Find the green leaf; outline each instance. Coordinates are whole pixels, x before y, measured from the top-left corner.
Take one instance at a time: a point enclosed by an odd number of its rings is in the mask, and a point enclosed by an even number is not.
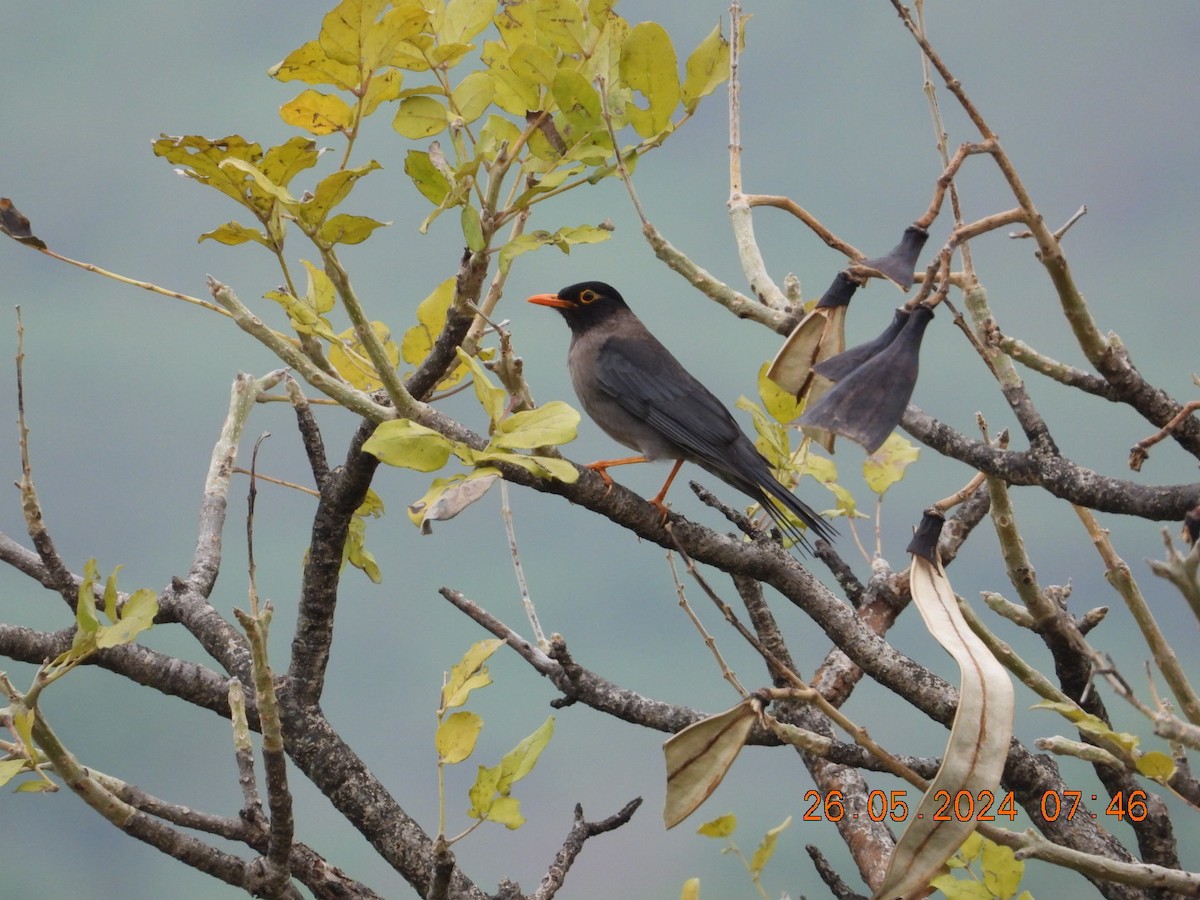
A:
[[[563,401],[551,401],[535,409],[517,412],[499,421],[498,428],[488,447],[511,449],[530,449],[567,443],[576,437],[576,429],[580,419],[579,413]]]
[[[550,244],[569,254],[572,245],[600,242],[611,238],[611,230],[597,226],[581,225],[561,228],[554,232],[538,231],[520,235],[506,243],[501,249],[499,255],[499,266],[501,273],[506,273],[515,257]]]
[[[781,824],[767,831],[762,841],[756,849],[751,859],[750,866],[751,875],[760,875],[775,851],[779,834],[791,824],[792,817],[788,816]]]
[[[392,124],[394,129],[404,137],[415,140],[419,140],[437,134],[445,128],[448,122],[448,111],[442,103],[430,96],[410,96],[401,100]]]
[[[370,438],[364,443],[363,448],[386,464],[428,472],[442,468],[448,461],[452,446],[451,441],[435,431],[408,419],[381,422]]]
[[[21,773],[26,767],[26,760],[22,759],[9,759],[7,760],[0,760],[0,786],[4,785],[14,777]]]
[[[519,138],[522,130],[509,120],[501,116],[493,114],[488,117],[480,131],[479,138],[476,148],[477,153],[489,161],[493,161],[502,146],[506,144],[511,148]]]
[[[348,563],[362,571],[373,583],[378,584],[382,582],[382,575],[376,559],[372,553],[365,546],[366,523],[361,512],[356,512],[350,521],[346,540],[343,546],[343,566]]]
[[[493,638],[479,641],[472,645],[459,661],[452,668],[441,691],[441,708],[444,710],[463,705],[467,700],[472,690],[486,686],[492,682],[484,664],[497,649],[504,644],[503,640]],[[500,774],[497,766],[497,780]]]
[[[118,621],[117,606],[118,593],[117,590],[117,576],[124,565],[117,565],[107,579],[103,595],[104,613],[111,623]]]
[[[101,627],[96,633],[96,648],[101,649],[132,643],[137,635],[151,627],[158,610],[157,594],[149,589],[143,588],[136,591],[128,597],[120,612],[120,617],[116,624]]]
[[[446,718],[438,727],[435,738],[435,745],[440,761],[446,764],[456,764],[468,758],[474,750],[478,736],[483,726],[483,718],[476,713],[468,711],[459,711]]]
[[[467,249],[474,252],[481,252],[487,250],[487,243],[483,235],[481,219],[478,210],[469,202],[462,205],[461,216],[461,225]]]
[[[404,169],[422,195],[436,206],[441,206],[451,191],[451,183],[447,178],[433,163],[428,153],[424,151],[411,150],[406,154]]]
[[[729,41],[724,37],[719,23],[690,55],[685,66],[685,80],[682,88],[681,95],[685,111],[693,112],[701,98],[709,94],[721,83],[729,78]]]
[[[328,220],[322,225],[318,233],[320,241],[325,245],[347,244],[351,245],[363,242],[378,228],[388,226],[392,222],[382,222],[368,217],[345,214],[340,214]]]
[[[84,565],[84,575],[77,592],[76,624],[79,634],[90,634],[95,632],[100,626],[95,603],[95,586],[99,578],[95,559],[91,558]]]
[[[530,456],[503,450],[486,450],[475,454],[475,462],[486,462],[505,463],[518,466],[537,476],[551,478],[567,483],[574,483],[580,474],[573,464],[564,459],[540,456]]]
[[[551,85],[551,91],[556,103],[574,130],[576,139],[588,133],[604,128],[600,96],[585,75],[576,70],[568,69],[558,69],[554,75]]]
[[[490,106],[495,92],[493,75],[484,71],[477,71],[466,76],[451,92],[451,109],[455,111],[464,124],[468,124],[479,119]]]
[[[871,490],[881,497],[894,484],[903,478],[909,465],[915,462],[920,454],[919,448],[898,434],[893,433],[878,450],[865,460],[863,466],[864,479]]]
[[[552,737],[554,729],[554,716],[549,716],[543,724],[521,741],[510,751],[502,757],[500,764],[500,775],[495,789],[502,795],[508,795],[513,784],[527,776],[532,770]]]
[[[215,240],[219,243],[232,246],[251,241],[259,243],[265,246],[269,246],[268,240],[264,234],[258,230],[246,227],[235,221],[231,221],[199,236],[198,242],[208,239]]]
[[[340,96],[322,93],[312,89],[306,89],[290,101],[281,106],[279,112],[281,118],[286,124],[303,129],[314,135],[323,135],[340,132],[348,133],[353,130],[355,123],[355,111]]]
[[[703,836],[715,838],[722,838],[729,837],[736,829],[736,815],[728,813],[703,824],[697,829],[697,833]]]
[[[644,110],[631,103],[625,108],[631,123],[639,135],[646,138],[657,136],[670,128],[672,115],[681,98],[676,55],[668,33],[660,24],[644,21],[633,28],[623,44],[620,61],[620,73],[623,82],[646,98],[647,106]]]
[[[540,86],[548,86],[554,78],[557,68],[554,56],[544,48],[534,43],[522,43],[514,48],[509,58],[509,66],[520,78]]]

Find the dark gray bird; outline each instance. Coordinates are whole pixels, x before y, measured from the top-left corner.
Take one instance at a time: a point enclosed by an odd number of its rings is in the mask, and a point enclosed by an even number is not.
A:
[[[570,285],[556,293],[531,296],[528,302],[557,308],[573,332],[567,363],[574,388],[583,409],[608,435],[641,455],[589,464],[611,485],[608,467],[670,458],[676,462],[660,492],[649,502],[666,514],[663,498],[684,460],[693,462],[758,502],[793,541],[809,546],[803,531],[784,513],[785,508],[816,535],[830,540],[836,531],[773,476],[770,467],[721,402],[676,360],[629,308],[620,294],[608,284],[593,281]]]

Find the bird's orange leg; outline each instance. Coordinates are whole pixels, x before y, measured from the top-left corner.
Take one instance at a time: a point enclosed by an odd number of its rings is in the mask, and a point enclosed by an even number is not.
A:
[[[610,460],[602,460],[587,464],[584,467],[597,473],[604,481],[608,489],[611,489],[613,482],[611,476],[606,472],[608,468],[622,465],[626,465],[650,462],[648,458],[644,456],[636,456]]]
[[[668,515],[668,508],[664,501],[665,496],[683,463],[683,459],[675,460],[674,465],[662,487],[656,496],[648,502],[660,511],[661,517],[664,523]]]

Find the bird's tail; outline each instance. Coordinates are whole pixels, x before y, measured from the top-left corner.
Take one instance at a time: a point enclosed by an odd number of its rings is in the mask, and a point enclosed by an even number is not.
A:
[[[752,453],[754,457],[745,459],[742,471],[752,476],[753,485],[734,485],[757,500],[771,517],[778,528],[794,543],[811,552],[813,548],[810,539],[812,535],[831,542],[837,534],[836,529],[774,477],[767,461],[750,445],[747,457]]]
[[[815,511],[791,492],[768,471],[758,484],[759,488],[764,492],[763,507],[770,515],[780,530],[794,542],[811,552],[812,546],[809,539],[810,534],[830,542],[837,534],[836,529]],[[795,520],[799,520],[806,528],[807,532],[797,526]]]

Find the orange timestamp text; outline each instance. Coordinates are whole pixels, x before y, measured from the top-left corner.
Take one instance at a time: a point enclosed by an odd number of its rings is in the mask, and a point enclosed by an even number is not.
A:
[[[847,817],[854,819],[864,818],[877,822],[888,820],[897,822],[904,821],[911,814],[907,790],[871,790],[864,799],[860,795],[854,803],[848,803],[842,792],[837,789],[825,792],[810,789],[803,797],[808,804],[801,820],[838,822]],[[989,789],[976,792],[961,790],[953,794],[945,790],[939,790],[933,795],[934,809],[929,818],[935,821],[971,821],[990,822],[1002,819],[1015,820],[1020,810],[1011,791],[998,797]],[[1079,814],[1095,819],[1097,814],[1081,808],[1085,794],[1077,790],[1043,792],[1038,812],[1045,821],[1070,820]],[[1119,820],[1142,821],[1148,816],[1147,795],[1144,790],[1135,789],[1127,793],[1119,791],[1109,799],[1103,815]],[[1097,801],[1097,795],[1090,793],[1088,800]],[[925,813],[916,813],[920,819]]]

